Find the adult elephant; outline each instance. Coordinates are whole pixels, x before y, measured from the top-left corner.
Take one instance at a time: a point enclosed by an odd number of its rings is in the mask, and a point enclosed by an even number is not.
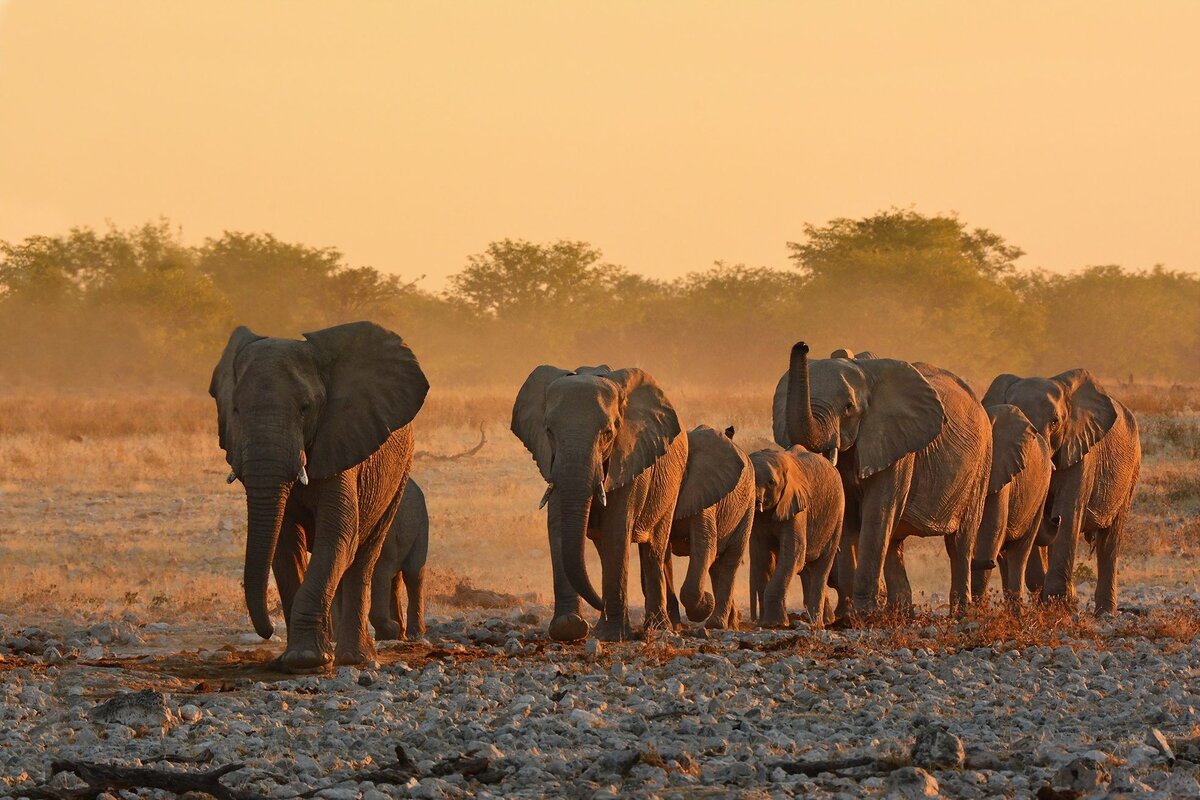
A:
[[[321,671],[331,664],[329,610],[340,581],[343,595],[336,655],[337,663],[362,663],[375,653],[366,625],[372,571],[407,482],[413,451],[412,421],[424,402],[429,385],[413,353],[399,336],[371,322],[354,322],[303,335],[304,340],[264,337],[240,326],[232,334],[212,376],[210,391],[217,404],[219,440],[232,469],[229,480],[240,479],[246,489],[248,526],[244,579],[247,606],[257,634],[268,639],[274,631],[267,608],[268,571],[273,568],[287,623],[288,642],[278,665],[291,672]]]
[[[1080,539],[1084,536],[1095,545],[1098,563],[1095,608],[1098,614],[1115,612],[1117,605],[1117,564],[1123,528],[1129,512],[1140,469],[1141,450],[1137,422],[1128,408],[1110,396],[1086,369],[1074,369],[1049,378],[1023,378],[1008,373],[995,377],[984,398],[985,405],[1007,403],[1016,406],[1052,447],[1055,470],[1050,480],[1047,514],[1051,543],[1043,593],[1049,598],[1074,599],[1073,573]],[[1034,568],[1030,589],[1036,589],[1042,560],[1039,555],[1029,561]]]
[[[555,610],[549,633],[553,639],[567,641],[586,637],[589,628],[581,615],[580,597],[603,613],[594,633],[599,639],[613,641],[633,638],[627,602],[627,555],[630,542],[638,543],[646,606],[645,628],[671,627],[667,613],[669,532],[687,462],[688,444],[673,407],[651,375],[637,368],[581,367],[572,371],[544,364],[533,370],[519,391],[513,409],[511,429],[531,453],[548,487],[542,504],[550,504],[547,519],[554,579]],[[584,535],[596,540],[602,563],[603,599],[593,589],[584,560]]]
[[[849,353],[808,362],[808,345],[799,341],[792,349],[789,367],[776,392],[774,413],[776,437],[786,446],[797,445],[826,456],[839,467],[847,500],[847,528],[857,525],[857,564],[850,563],[853,605],[859,612],[875,609],[886,559],[892,562],[888,570],[888,602],[911,598],[899,547],[908,535],[944,537],[951,565],[951,607],[960,613],[969,602],[970,561],[983,509],[991,457],[991,422],[970,388],[956,375],[932,365],[879,358],[851,357]],[[847,574],[839,578],[839,590],[850,582]],[[851,560],[839,559],[840,571]]]

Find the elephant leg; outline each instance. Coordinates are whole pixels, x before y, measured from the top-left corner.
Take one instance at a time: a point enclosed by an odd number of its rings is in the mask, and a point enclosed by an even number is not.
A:
[[[1026,565],[1024,578],[1026,586],[1030,594],[1031,600],[1041,602],[1045,600],[1044,588],[1047,565],[1047,555],[1048,547],[1039,545],[1035,542]]]
[[[300,524],[296,514],[291,508],[285,511],[272,566],[286,622],[290,634],[291,616],[295,597],[304,579],[308,563],[307,540],[305,528]]]
[[[668,617],[673,630],[678,630],[682,628],[682,621],[679,600],[675,589],[671,548],[667,547],[664,555],[663,568],[666,586],[666,596]]]
[[[671,630],[672,626],[668,615],[666,598],[667,590],[664,561],[669,548],[666,548],[667,537],[661,532],[657,535],[652,535],[649,541],[639,545],[639,557],[641,570],[644,577],[645,607],[644,630],[648,632],[654,630]]]
[[[759,610],[765,585],[773,571],[774,561],[774,555],[770,546],[767,535],[760,523],[751,533],[749,544],[749,608],[751,621],[757,621],[759,617]]]
[[[965,614],[970,602],[970,565],[974,544],[974,536],[966,530],[961,530],[957,533],[943,538],[951,569],[950,609],[952,615],[961,617]]]
[[[1095,596],[1095,611],[1096,615],[1112,614],[1117,611],[1117,565],[1127,510],[1122,510],[1110,526],[1098,531],[1096,538],[1097,570],[1097,582]]]
[[[610,495],[609,505],[603,517],[603,529],[597,544],[602,564],[602,615],[593,633],[600,641],[627,641],[636,637],[630,620],[628,606],[628,553],[631,536],[632,514],[613,508],[614,502]],[[658,610],[649,599],[657,592],[655,598],[662,606],[662,620],[665,620],[665,602],[662,597],[665,581],[662,575],[662,555],[657,553],[657,563],[648,564],[644,555],[641,560],[641,567],[648,572],[644,585],[646,594],[647,622],[651,621],[652,609]],[[657,582],[656,586],[650,587],[652,573]]]
[[[733,588],[737,571],[745,557],[749,541],[753,519],[753,510],[747,510],[726,542],[725,547],[710,570],[715,600],[715,606],[706,623],[706,627],[713,628],[736,627],[736,610],[733,600]]]
[[[776,568],[764,591],[764,599],[760,621],[761,627],[789,627],[789,622],[786,611],[786,601],[791,582],[799,571],[799,567],[806,561],[806,534],[808,522],[807,511],[801,511],[791,519],[777,524],[779,543],[779,554]]]
[[[1055,489],[1050,524],[1055,536],[1049,546],[1049,559],[1045,582],[1046,598],[1074,605],[1075,599],[1074,574],[1079,543],[1081,538],[1087,500],[1091,495],[1090,477],[1084,469],[1085,464],[1079,464],[1064,471],[1062,481]]]
[[[680,594],[680,600],[687,613],[688,619],[695,622],[706,622],[714,612],[715,603],[714,594],[707,585],[710,571],[717,559],[716,509],[714,505],[687,520],[690,546],[688,569]]]
[[[398,615],[397,596],[399,581],[397,566],[393,561],[380,557],[373,570],[370,589],[369,619],[377,640],[394,640],[402,637],[403,626],[402,617]]]
[[[550,497],[550,504],[547,516],[547,527],[553,575],[554,613],[548,630],[551,639],[557,641],[576,641],[586,638],[590,625],[583,619],[581,599],[568,578],[563,565],[562,542],[559,520],[561,515],[558,493],[554,491]]]
[[[860,508],[861,524],[858,540],[858,564],[854,577],[853,600],[855,611],[859,613],[870,613],[878,608],[880,582],[883,576],[884,563],[893,530],[899,520],[900,510],[911,485],[913,458],[903,458],[887,469],[871,477],[870,482],[865,490]]]
[[[805,603],[810,615],[813,627],[822,628],[834,621],[835,615],[827,596],[826,587],[837,561],[839,548],[831,545],[825,552],[805,566],[802,572],[802,582],[805,594]],[[806,580],[805,575],[809,576]]]
[[[905,615],[911,613],[912,607],[912,590],[908,577],[904,557],[904,540],[893,537],[885,558],[884,575],[887,597],[887,605],[890,610]]]
[[[426,631],[423,583],[426,568],[423,563],[416,567],[406,567],[402,574],[407,598],[408,611],[406,624],[402,623],[402,636],[412,639],[425,635]]]
[[[998,561],[1002,579],[1005,598],[1010,611],[1018,614],[1023,600],[1023,582],[1029,570],[1029,565],[1035,555],[1037,530],[1041,522],[1039,518],[1034,521],[1023,537],[1012,543],[1002,554],[1002,561]]]

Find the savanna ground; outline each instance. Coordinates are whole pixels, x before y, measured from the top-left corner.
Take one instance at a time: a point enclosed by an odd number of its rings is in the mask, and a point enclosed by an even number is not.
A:
[[[544,642],[551,582],[543,512],[536,509],[544,487],[528,454],[507,430],[512,394],[507,388],[433,391],[416,424],[419,451],[450,454],[475,445],[482,425],[488,441],[476,455],[450,462],[420,456],[413,467],[431,507],[429,641],[385,647],[376,672],[277,682],[261,662],[283,645],[256,640],[246,617],[240,584],[245,530],[243,491],[223,480],[228,471],[216,442],[213,403],[205,396],[163,393],[116,395],[33,393],[0,396],[0,675],[5,678],[7,735],[22,737],[0,748],[0,777],[13,788],[41,781],[48,758],[68,751],[78,758],[148,758],[146,731],[88,724],[88,708],[121,690],[148,687],[192,696],[199,721],[176,718],[158,753],[253,734],[227,755],[275,777],[236,773],[227,780],[281,797],[321,785],[329,798],[375,792],[423,795],[622,792],[871,793],[921,791],[918,777],[895,772],[921,719],[942,718],[951,728],[979,720],[978,694],[954,695],[955,683],[982,671],[990,713],[1017,714],[1073,668],[1119,671],[1128,652],[1130,674],[1079,678],[1095,696],[1060,699],[1046,718],[997,735],[981,757],[982,734],[964,735],[969,763],[935,773],[947,795],[1027,794],[1055,778],[1055,770],[1089,749],[1108,753],[1104,786],[1188,793],[1178,770],[1166,770],[1141,741],[1154,726],[1185,747],[1200,734],[1200,638],[1200,388],[1138,385],[1109,387],[1139,415],[1145,460],[1121,563],[1122,605],[1133,611],[1101,624],[1079,615],[1039,611],[1019,621],[999,612],[976,612],[962,625],[943,618],[949,573],[940,541],[909,541],[906,557],[921,613],[867,632],[687,636],[595,650]],[[697,387],[668,388],[685,424],[735,425],[743,448],[768,447],[770,397],[764,389],[720,393]],[[274,702],[262,720],[278,719],[288,703],[324,720],[309,743],[300,732],[281,744],[255,732],[254,716],[223,704]],[[872,752],[887,763],[808,778],[768,762]],[[404,780],[352,780],[347,770],[384,760],[396,743],[419,755]],[[461,753],[492,759],[489,781],[446,767],[439,759]],[[1161,666],[1144,691],[1171,687],[1161,719],[1137,691],[1149,657]],[[1109,710],[1109,725],[1081,726],[1072,702],[1093,711],[1109,700],[1134,703]],[[388,730],[391,737],[351,736],[338,753],[320,735],[333,728]],[[385,696],[380,719],[350,715],[356,692]],[[911,676],[928,675],[950,693],[930,705],[938,691],[902,693]],[[472,608],[466,586],[500,592],[502,609]],[[1081,601],[1090,602],[1092,559],[1078,568]],[[1009,673],[955,661],[981,652]],[[829,674],[856,690],[825,697]],[[212,729],[227,711],[248,728]],[[743,574],[736,594],[744,613],[748,595]],[[455,696],[479,696],[481,705],[456,706]],[[533,721],[569,727],[540,733]],[[1058,740],[1062,752],[1031,754]],[[586,756],[615,750],[616,761]],[[781,672],[774,687],[761,670]],[[796,580],[790,607],[800,606]],[[899,728],[878,729],[893,717]]]

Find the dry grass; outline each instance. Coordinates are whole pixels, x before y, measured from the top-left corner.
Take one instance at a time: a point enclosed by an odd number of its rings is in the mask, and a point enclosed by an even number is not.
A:
[[[244,539],[244,496],[239,485],[225,486],[226,465],[216,443],[214,407],[208,396],[185,394],[106,395],[27,393],[0,396],[0,500],[8,511],[0,525],[0,613],[20,618],[111,618],[126,613],[170,621],[194,619],[243,625],[245,616],[240,584]],[[432,520],[430,595],[453,596],[460,581],[518,596],[550,597],[550,574],[544,516],[536,507],[544,487],[528,454],[508,431],[512,386],[462,391],[434,388],[417,424],[418,449],[442,453],[462,451],[477,442],[477,425],[485,424],[489,442],[478,455],[455,462],[418,461],[413,473],[426,489]],[[1194,583],[1200,575],[1195,557],[1200,549],[1200,447],[1194,389],[1136,392],[1146,454],[1141,486],[1128,531],[1122,583]],[[738,442],[748,449],[769,444],[770,386],[725,392],[687,386],[667,387],[686,424],[736,425]],[[941,609],[948,587],[948,568],[940,540],[910,540],[905,550],[917,602]],[[735,595],[744,605],[747,594],[744,569]],[[589,550],[594,577],[599,568]]]

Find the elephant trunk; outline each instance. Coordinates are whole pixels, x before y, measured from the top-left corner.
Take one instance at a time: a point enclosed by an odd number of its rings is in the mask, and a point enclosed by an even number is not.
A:
[[[599,471],[593,464],[593,460],[586,460],[582,457],[570,458],[563,457],[556,464],[554,481],[561,518],[559,527],[562,537],[562,551],[563,569],[571,585],[583,600],[598,610],[603,610],[603,602],[591,583],[585,560],[585,547],[586,531],[595,487]]]
[[[832,437],[832,428],[823,417],[819,418],[814,414],[811,395],[808,359],[809,348],[805,342],[797,342],[792,348],[789,365],[787,385],[786,422],[788,440],[794,445],[799,445],[813,452],[820,452],[829,448]],[[837,441],[831,444],[836,449]]]
[[[1012,486],[1006,486],[998,492],[987,496],[971,563],[971,593],[973,601],[979,601],[985,594],[992,570],[996,568],[999,554],[1006,540],[1008,521],[1008,506]]]
[[[291,488],[291,483],[259,484],[255,482],[247,485],[247,514],[248,526],[243,580],[247,608],[256,632],[264,639],[269,639],[274,631],[267,606],[268,580],[280,532],[284,511]]]
[[[765,587],[773,571],[774,554],[767,541],[767,535],[761,530],[752,530],[749,547],[750,555],[749,583],[750,597],[750,617],[752,621],[757,621],[760,617]]]
[[[689,620],[696,622],[706,621],[715,609],[715,598],[707,586],[709,570],[716,559],[717,535],[713,510],[707,510],[700,513],[699,518],[692,520],[690,526],[690,554],[687,574],[680,592],[680,601],[686,610]]]

